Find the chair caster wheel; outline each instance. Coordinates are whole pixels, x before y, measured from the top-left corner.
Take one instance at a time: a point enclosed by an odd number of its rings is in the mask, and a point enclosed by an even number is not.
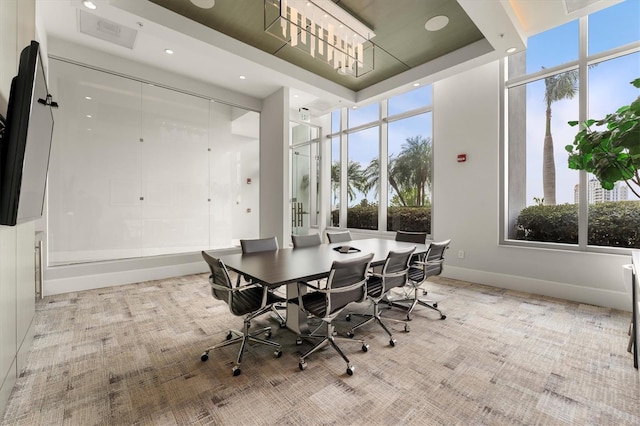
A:
[[[202,354],[200,359],[201,359],[202,362],[204,362],[208,360],[209,356],[208,357],[208,352],[206,352]]]
[[[284,353],[280,350],[276,351],[274,353],[275,358],[281,358],[283,354]]]
[[[440,318],[442,320],[446,319],[446,315],[442,314]]]
[[[434,308],[437,308],[438,306],[437,302],[434,302],[433,305]]]
[[[305,362],[300,362],[299,365],[298,364],[300,370],[303,371],[307,368],[307,363]]]
[[[355,368],[354,366],[350,365],[348,366],[346,371],[349,376],[352,376],[354,374]]]
[[[411,321],[412,320],[410,316],[408,315],[407,314],[406,319],[407,321]]]
[[[397,344],[397,340],[395,339],[391,339],[389,342],[390,346],[395,347]]]
[[[302,345],[303,341],[302,343],[302,338],[298,337],[296,339],[296,345]]]
[[[232,370],[233,372],[233,376],[239,376],[241,374],[241,370],[239,366],[234,366]]]
[[[231,340],[233,336],[233,335],[230,331],[226,336],[226,340]]]
[[[272,337],[272,333],[271,330],[268,330],[267,332],[266,330],[265,337],[268,339]]]
[[[409,332],[410,330],[410,326],[407,324],[405,324],[404,329],[405,332]]]
[[[352,338],[354,337],[354,333],[351,331],[350,331],[346,333],[347,337]]]
[[[281,322],[279,325],[280,328],[286,328],[286,322]]]
[[[367,344],[363,344],[361,349],[362,349],[363,352],[367,352],[369,348],[369,345]]]
[[[346,321],[351,321],[351,316],[349,313],[345,318]]]

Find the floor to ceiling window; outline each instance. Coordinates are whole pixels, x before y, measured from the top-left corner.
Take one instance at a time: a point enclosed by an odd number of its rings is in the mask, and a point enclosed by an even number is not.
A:
[[[331,175],[332,201],[330,226],[340,226],[355,229],[389,231],[401,230],[431,232],[432,176],[432,87],[427,85],[361,108],[332,112],[331,153]],[[344,204],[346,209],[339,208]]]
[[[606,191],[593,175],[569,168],[567,146],[572,145],[578,128],[568,124],[572,121],[584,122],[588,119],[600,119],[635,100],[640,92],[629,83],[640,76],[640,25],[638,16],[639,0],[629,0],[529,38],[527,50],[508,58],[507,75],[507,162],[505,239],[513,241],[520,240],[561,244],[569,248],[606,247],[640,248],[640,180],[618,181],[612,189]]]

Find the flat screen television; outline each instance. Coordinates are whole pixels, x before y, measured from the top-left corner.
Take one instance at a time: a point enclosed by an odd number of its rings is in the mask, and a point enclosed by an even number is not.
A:
[[[38,42],[32,41],[20,54],[18,73],[12,80],[4,129],[0,143],[0,225],[7,225],[11,226],[40,218],[43,213],[45,192],[53,128],[52,106],[56,106],[48,91]]]

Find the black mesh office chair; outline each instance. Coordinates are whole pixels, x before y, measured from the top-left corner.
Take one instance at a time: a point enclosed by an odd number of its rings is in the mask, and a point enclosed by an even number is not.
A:
[[[441,320],[446,319],[446,315],[439,309],[436,301],[419,296],[419,292],[422,292],[422,296],[426,296],[429,292],[421,286],[428,281],[429,277],[440,275],[443,269],[444,257],[445,250],[448,249],[451,239],[439,242],[430,243],[427,253],[414,256],[410,263],[409,276],[409,292],[406,291],[404,299],[388,301],[390,305],[407,309],[407,320],[411,320],[411,315],[414,309],[418,304],[438,312]],[[399,231],[396,235],[396,241],[418,242],[423,237],[418,233],[408,233]],[[422,243],[426,242],[426,233],[424,233],[424,239]]]
[[[209,266],[211,273],[209,279],[213,297],[228,304],[230,312],[236,316],[244,316],[244,323],[242,332],[234,330],[229,330],[225,341],[206,349],[201,356],[202,361],[208,360],[210,351],[215,349],[233,344],[240,343],[240,348],[236,363],[232,370],[235,377],[242,373],[240,367],[247,342],[253,342],[275,347],[274,355],[278,358],[282,356],[281,344],[257,337],[258,334],[265,333],[267,338],[271,337],[271,327],[266,327],[249,332],[252,319],[269,311],[272,304],[282,299],[277,298],[259,284],[251,284],[240,286],[234,286],[231,281],[226,267],[222,261],[202,251],[202,256]]]
[[[319,289],[303,295],[303,283],[298,283],[299,289],[298,304],[304,311],[321,320],[326,326],[326,334],[317,334],[313,332],[309,334],[300,335],[297,340],[298,345],[302,343],[302,338],[320,339],[321,340],[299,358],[299,368],[304,371],[307,367],[306,358],[313,353],[327,345],[331,345],[347,363],[347,374],[352,375],[355,368],[336,343],[336,340],[351,342],[358,342],[362,344],[361,349],[365,352],[369,349],[364,340],[334,336],[334,329],[332,321],[346,306],[353,302],[363,302],[366,297],[366,282],[367,272],[374,254],[369,254],[363,257],[342,261],[334,261],[325,288]],[[323,328],[322,324],[316,330]]]
[[[379,324],[389,336],[389,342],[391,346],[395,346],[397,341],[389,329],[382,320],[379,308],[379,302],[383,300],[390,290],[397,287],[404,287],[407,283],[409,267],[409,262],[415,250],[415,246],[402,250],[390,251],[380,273],[373,272],[369,277],[367,281],[367,294],[373,305],[373,314],[348,314],[345,320],[350,321],[353,316],[362,316],[366,318],[364,321],[352,327],[348,334],[349,337],[353,337],[355,330],[371,322],[375,322]],[[409,332],[409,326],[405,321],[396,319],[386,318],[386,320],[396,322],[403,323],[405,332]]]
[[[275,251],[279,249],[279,246],[276,237],[272,237],[255,239],[241,239],[240,242],[243,255],[244,254],[249,254],[268,251]],[[286,310],[286,305],[283,303],[276,303],[272,305],[271,309],[277,318],[280,326],[282,328],[286,326],[286,318],[278,311]],[[252,280],[245,277],[246,281],[252,282]]]
[[[294,248],[301,248],[321,245],[322,242],[320,234],[311,234],[307,235],[292,235],[292,242]]]
[[[327,231],[326,233],[329,243],[335,243],[352,241],[352,238],[349,230],[346,231],[337,231],[333,232]]]

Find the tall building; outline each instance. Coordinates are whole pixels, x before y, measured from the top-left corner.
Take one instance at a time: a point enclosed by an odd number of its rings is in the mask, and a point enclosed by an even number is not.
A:
[[[600,183],[597,179],[593,178],[588,182],[588,191],[587,195],[588,203],[591,204],[599,202],[624,201],[628,199],[628,187],[617,182],[614,184],[614,188],[611,190],[607,190],[601,187]],[[574,203],[579,203],[579,184],[576,184],[574,188]]]

